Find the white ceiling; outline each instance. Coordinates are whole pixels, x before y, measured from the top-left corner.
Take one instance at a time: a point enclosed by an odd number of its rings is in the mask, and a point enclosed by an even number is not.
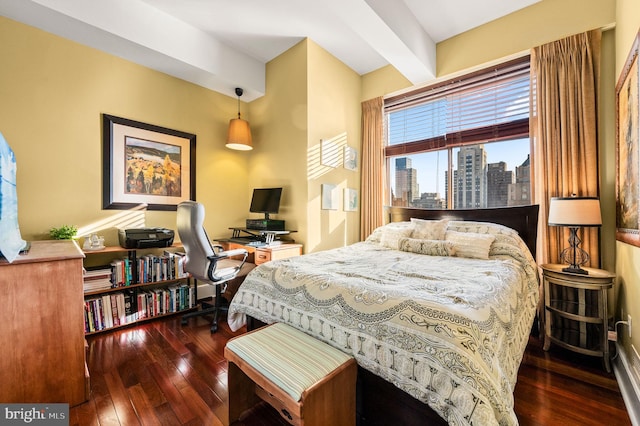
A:
[[[436,43],[542,0],[0,0],[0,14],[10,18],[194,83],[233,97],[235,87],[242,87],[245,91],[242,101],[250,101],[265,94],[265,64],[305,38],[311,39],[358,73],[363,74],[391,64],[415,85],[426,82],[435,77]]]

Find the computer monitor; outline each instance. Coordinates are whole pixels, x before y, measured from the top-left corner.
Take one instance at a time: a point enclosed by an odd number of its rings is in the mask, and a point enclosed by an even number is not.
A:
[[[265,221],[269,219],[269,214],[278,213],[281,198],[282,188],[258,188],[254,189],[250,207],[250,212],[257,213],[264,213],[265,217]]]

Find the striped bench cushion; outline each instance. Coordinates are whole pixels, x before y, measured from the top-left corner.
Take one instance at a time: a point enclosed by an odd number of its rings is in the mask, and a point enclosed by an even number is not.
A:
[[[296,401],[300,401],[304,391],[349,360],[350,356],[284,323],[276,323],[251,333],[234,338],[227,343],[228,348],[259,372],[266,378],[290,395]]]

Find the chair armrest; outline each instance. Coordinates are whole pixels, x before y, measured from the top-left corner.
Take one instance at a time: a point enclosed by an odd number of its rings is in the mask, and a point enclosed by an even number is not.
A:
[[[248,255],[248,251],[244,249],[235,249],[232,250],[221,252],[217,255],[206,257],[211,261],[208,270],[208,277],[213,282],[223,282],[233,278],[237,275],[246,261]],[[217,262],[222,259],[225,259],[232,256],[239,256],[240,254],[244,257],[238,266],[228,269],[224,275],[217,275],[216,273]]]

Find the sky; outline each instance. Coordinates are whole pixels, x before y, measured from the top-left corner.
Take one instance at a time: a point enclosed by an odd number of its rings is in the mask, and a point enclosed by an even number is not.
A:
[[[447,166],[447,151],[440,151],[438,166],[438,153],[436,152],[406,156],[412,159],[412,168],[417,170],[417,177],[420,193],[429,192],[439,192],[442,198],[444,197],[445,189],[445,173]],[[530,149],[529,138],[523,139],[483,144],[487,154],[487,163],[495,163],[503,160],[507,165],[507,170],[512,170],[515,174],[515,167],[521,165],[526,159]],[[393,159],[391,166],[391,184],[395,187],[395,159]],[[457,159],[457,149],[454,149],[454,170],[456,169],[455,162]],[[435,172],[439,169],[439,173]]]

